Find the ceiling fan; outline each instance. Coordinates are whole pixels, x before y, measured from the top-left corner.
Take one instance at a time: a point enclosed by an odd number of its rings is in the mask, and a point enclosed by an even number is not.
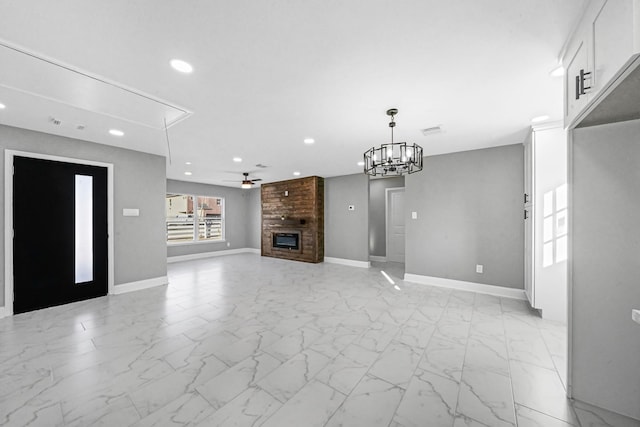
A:
[[[255,179],[249,179],[249,175],[248,171],[243,173],[244,178],[241,182],[241,188],[246,189],[251,189],[255,182],[263,180],[259,178]],[[240,181],[225,180],[225,182],[238,182]]]

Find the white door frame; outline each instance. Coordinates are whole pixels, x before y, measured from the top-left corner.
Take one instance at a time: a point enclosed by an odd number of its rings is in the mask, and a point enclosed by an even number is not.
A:
[[[389,260],[389,209],[390,211],[389,202],[389,193],[393,191],[398,191],[400,190],[404,192],[406,187],[391,187],[385,189],[385,257],[388,262]]]
[[[113,180],[114,164],[44,154],[5,149],[5,193],[4,197],[5,217],[5,254],[4,258],[5,274],[4,286],[5,290],[4,299],[4,316],[13,316],[13,293],[14,287],[13,264],[13,169],[15,156],[94,166],[107,167],[107,200],[108,260],[107,272],[108,276],[108,294],[114,294],[114,232],[113,228],[114,218],[114,203]]]

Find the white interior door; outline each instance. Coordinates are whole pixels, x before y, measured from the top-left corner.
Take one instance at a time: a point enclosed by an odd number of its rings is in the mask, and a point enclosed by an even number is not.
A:
[[[386,234],[386,251],[387,261],[398,262],[405,263],[405,230],[404,207],[404,188],[391,188],[386,190],[386,223],[387,227]]]

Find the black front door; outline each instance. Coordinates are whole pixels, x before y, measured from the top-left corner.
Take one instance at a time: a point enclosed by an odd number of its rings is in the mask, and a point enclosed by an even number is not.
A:
[[[13,214],[14,236],[13,246],[14,282],[14,314],[91,298],[107,295],[107,238],[107,168],[15,156],[14,161],[13,194]]]

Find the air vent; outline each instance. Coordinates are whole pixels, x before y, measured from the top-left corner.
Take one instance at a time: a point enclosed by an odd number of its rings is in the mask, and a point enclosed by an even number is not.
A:
[[[49,120],[52,124],[57,126],[61,125],[61,121],[53,117],[50,117]]]
[[[421,130],[421,131],[424,136],[428,136],[434,134],[442,132],[441,124],[436,126],[430,127]]]
[[[82,124],[78,124],[76,127],[76,129],[81,131],[85,129],[86,127],[86,126]]]
[[[254,165],[259,168],[267,168],[267,166],[259,163],[259,164]]]

